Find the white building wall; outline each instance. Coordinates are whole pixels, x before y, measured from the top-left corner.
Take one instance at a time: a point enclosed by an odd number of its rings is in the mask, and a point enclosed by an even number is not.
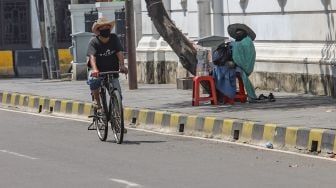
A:
[[[255,42],[257,53],[257,60],[254,73],[266,73],[283,74],[288,77],[291,74],[299,74],[313,76],[315,75],[321,78],[330,76],[335,77],[335,67],[331,65],[336,63],[336,1],[332,0],[188,0],[187,11],[183,11],[179,0],[171,0],[171,18],[182,31],[188,37],[192,40],[200,38],[207,34],[218,35],[229,37],[226,29],[229,24],[238,23],[243,23],[249,26],[256,32],[257,36]],[[142,0],[142,11],[143,25],[150,24],[144,0]],[[206,7],[199,7],[208,3],[210,6],[210,12],[207,11]],[[140,42],[138,48],[140,51],[149,46],[143,46]],[[311,92],[320,93],[319,88],[314,88]],[[255,86],[262,81],[254,79]],[[149,37],[150,33],[146,31],[144,36]],[[210,13],[210,23],[207,23],[208,17]],[[151,38],[153,43],[157,39]]]

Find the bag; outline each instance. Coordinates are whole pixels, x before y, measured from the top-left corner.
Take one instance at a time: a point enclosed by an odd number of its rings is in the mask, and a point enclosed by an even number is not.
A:
[[[212,59],[214,64],[218,66],[224,66],[226,62],[231,61],[232,61],[232,53],[230,47],[230,42],[226,42],[228,43],[223,43],[218,46],[216,50],[215,49],[212,55]]]

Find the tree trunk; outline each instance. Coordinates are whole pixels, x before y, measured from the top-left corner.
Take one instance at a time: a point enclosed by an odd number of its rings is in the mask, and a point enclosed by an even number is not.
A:
[[[197,62],[196,55],[196,50],[193,45],[176,26],[172,21],[168,15],[161,0],[145,0],[146,2],[148,13],[157,31],[170,46],[179,58],[182,66],[192,74],[195,75],[196,71],[196,66]]]

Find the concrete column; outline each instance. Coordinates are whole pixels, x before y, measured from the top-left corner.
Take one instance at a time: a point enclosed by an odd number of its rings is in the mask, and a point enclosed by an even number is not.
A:
[[[198,7],[198,12],[199,30],[199,37],[203,37],[211,35],[211,24],[210,7],[210,0],[199,0],[197,1]]]
[[[96,5],[96,7],[98,11],[98,17],[103,17],[103,16],[109,19],[110,20],[115,20],[115,11],[118,10],[119,10],[125,7],[125,3],[123,2],[97,2]],[[111,31],[113,32],[116,30],[114,29]]]
[[[171,0],[163,0],[163,3],[166,10],[169,16],[172,14],[170,14],[171,12]]]
[[[161,50],[166,50],[170,49],[170,48],[167,42],[161,37],[158,40],[158,49]],[[163,0],[163,3],[166,10],[169,16],[171,15],[171,0]],[[164,61],[164,60],[165,59],[161,60]]]
[[[141,9],[142,15],[141,13],[142,23],[142,37],[139,42],[137,50],[155,50],[157,47],[157,41],[160,37],[153,24],[148,14],[145,1],[143,0],[141,2]]]
[[[136,44],[137,46],[142,36],[142,27],[141,10],[141,1],[137,0],[133,2],[134,4],[134,9],[135,13],[134,11],[135,19],[135,34],[136,32],[135,38]]]
[[[31,34],[32,48],[40,48],[41,46],[40,28],[39,27],[39,20],[36,8],[35,1],[33,0],[31,2],[30,0],[31,18]]]
[[[224,16],[222,16],[223,10],[224,10],[223,6],[224,6],[223,0],[212,0],[213,18],[213,34],[219,36],[223,36],[225,35],[224,20]]]
[[[95,9],[95,5],[93,4],[70,4],[68,7],[71,13],[71,19],[72,33],[84,32],[85,30],[85,18],[84,13],[92,10]]]

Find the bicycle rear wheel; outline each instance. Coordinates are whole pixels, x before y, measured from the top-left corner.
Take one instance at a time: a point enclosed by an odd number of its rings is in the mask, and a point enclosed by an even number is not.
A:
[[[107,106],[105,90],[101,89],[100,95],[100,100],[102,105],[102,109],[100,113],[96,110],[95,113],[97,117],[96,124],[97,132],[98,136],[101,141],[106,141],[108,133],[108,122],[107,115],[108,110]]]
[[[121,95],[119,91],[115,89],[115,90],[112,91],[110,97],[110,103],[109,107],[110,111],[110,116],[111,128],[112,130],[117,144],[121,144],[123,142],[124,130],[124,124],[123,107],[121,99]]]

